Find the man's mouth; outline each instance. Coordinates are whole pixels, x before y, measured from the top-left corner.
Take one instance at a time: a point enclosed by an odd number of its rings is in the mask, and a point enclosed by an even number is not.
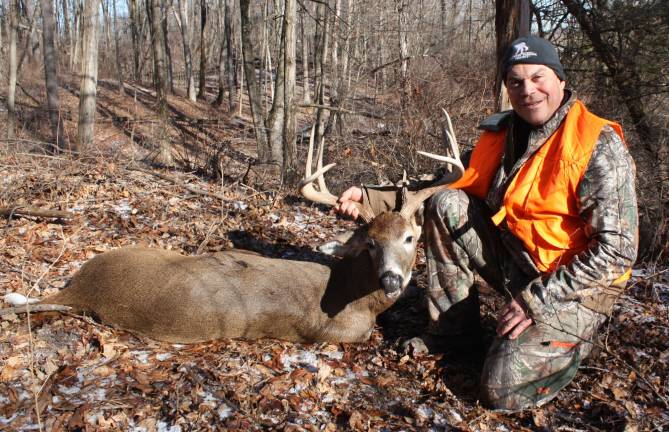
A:
[[[542,101],[533,101],[529,102],[526,102],[524,105],[525,108],[532,109],[536,108],[540,105]]]

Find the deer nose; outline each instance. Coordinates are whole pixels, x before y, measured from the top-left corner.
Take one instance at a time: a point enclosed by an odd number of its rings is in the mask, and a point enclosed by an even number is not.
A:
[[[401,276],[395,273],[390,271],[386,271],[381,275],[380,280],[380,285],[382,286],[387,297],[394,298],[399,294],[400,289],[402,285],[402,280]]]

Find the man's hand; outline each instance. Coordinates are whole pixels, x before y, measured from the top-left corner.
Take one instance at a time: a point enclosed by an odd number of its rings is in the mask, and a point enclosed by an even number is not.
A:
[[[527,316],[520,303],[514,298],[501,310],[496,331],[499,336],[507,336],[508,334],[509,339],[515,339],[527,328],[533,323],[532,319]]]
[[[342,193],[338,200],[338,204],[334,208],[337,213],[350,217],[354,220],[359,216],[359,210],[355,204],[362,202],[362,189],[358,187],[353,186],[348,189]]]

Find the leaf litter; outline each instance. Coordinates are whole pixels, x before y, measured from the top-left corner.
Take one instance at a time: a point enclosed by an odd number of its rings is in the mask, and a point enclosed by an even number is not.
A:
[[[379,430],[489,431],[496,430],[662,430],[669,427],[667,360],[669,356],[669,275],[664,268],[636,268],[629,288],[602,331],[601,346],[582,367],[578,376],[554,401],[541,408],[508,415],[488,410],[479,405],[476,390],[480,366],[465,355],[419,355],[402,351],[401,341],[419,334],[427,322],[424,301],[424,258],[419,256],[414,288],[381,318],[369,342],[360,344],[297,344],[276,340],[222,340],[193,345],[176,345],[146,339],[99,324],[91,318],[49,313],[5,317],[0,326],[0,427],[15,430],[86,430],[178,431],[189,430],[289,430],[296,431]],[[33,297],[42,297],[61,289],[73,272],[94,255],[122,246],[141,245],[176,250],[186,254],[213,252],[236,247],[254,250],[268,256],[328,260],[314,253],[313,247],[355,225],[321,209],[278,191],[258,192],[236,181],[221,186],[184,174],[173,174],[186,183],[226,196],[226,201],[191,193],[182,187],[106,160],[88,164],[56,159],[1,155],[2,205],[25,204],[69,211],[75,215],[69,223],[26,217],[4,219],[0,244],[0,296],[15,292]],[[483,294],[483,324],[490,333],[498,300]]]

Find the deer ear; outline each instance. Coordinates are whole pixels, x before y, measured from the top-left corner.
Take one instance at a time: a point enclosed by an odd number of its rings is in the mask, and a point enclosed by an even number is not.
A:
[[[339,235],[332,241],[323,244],[317,247],[317,250],[325,254],[340,257],[354,257],[358,255],[367,248],[366,241],[367,233],[366,226],[365,229],[359,229],[355,231],[349,231]]]

